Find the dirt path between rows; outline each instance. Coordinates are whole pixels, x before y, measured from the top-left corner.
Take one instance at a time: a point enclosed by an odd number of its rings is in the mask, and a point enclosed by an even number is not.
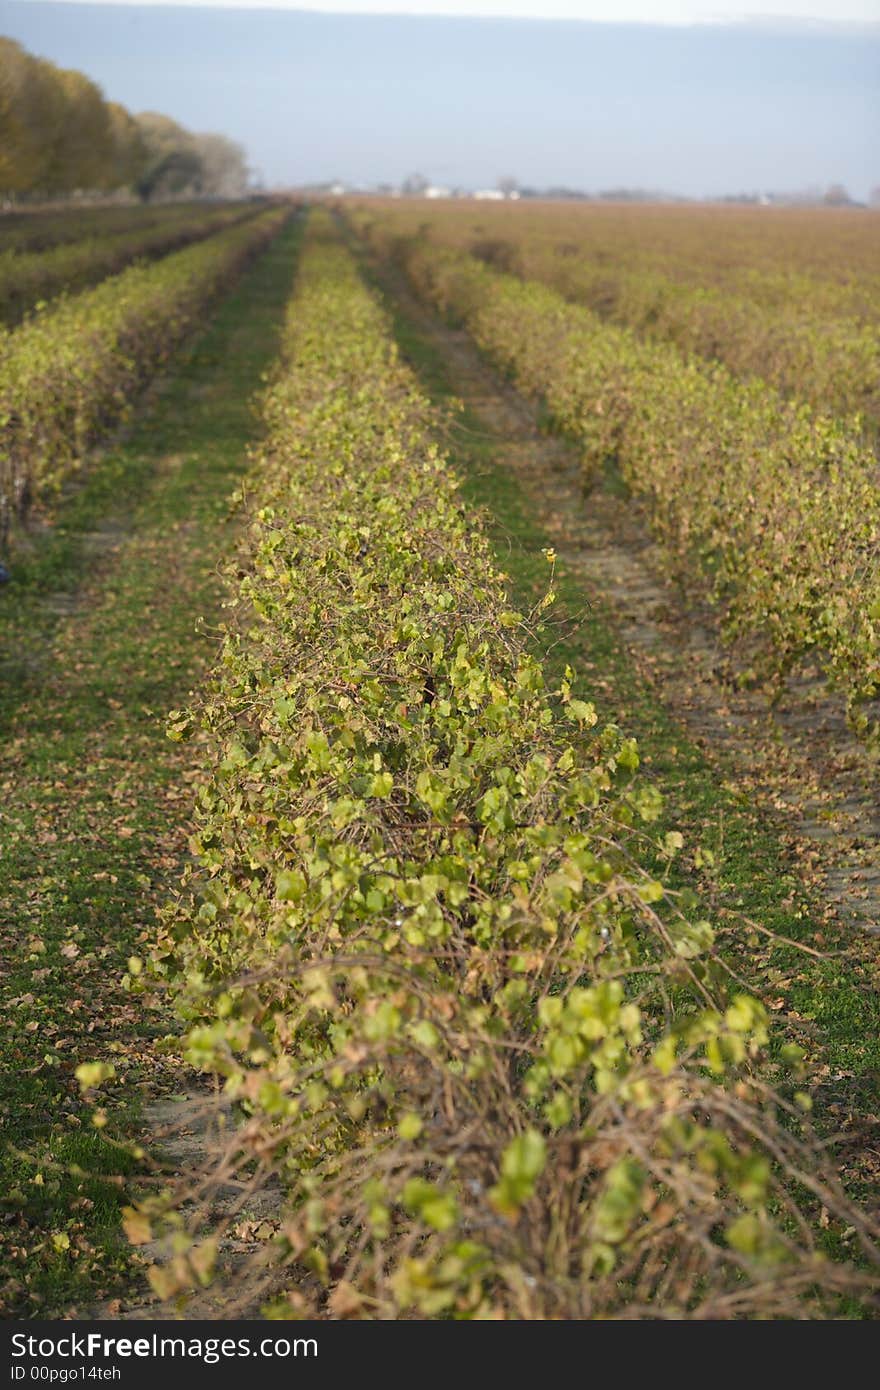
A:
[[[380,267],[378,277],[404,314],[445,358],[452,388],[486,430],[498,458],[515,476],[538,522],[555,546],[561,562],[583,583],[584,590],[610,607],[616,629],[639,670],[705,754],[728,760],[780,825],[804,874],[820,887],[830,913],[857,932],[880,937],[880,808],[876,769],[846,725],[840,700],[828,696],[817,669],[793,680],[774,708],[762,691],[738,689],[731,678],[731,660],[720,639],[717,620],[711,609],[663,576],[643,505],[603,489],[583,497],[579,456],[574,445],[540,431],[537,411],[493,371],[465,332],[447,326],[418,300],[400,273]]]
[[[259,1319],[265,1306],[284,1283],[284,1270],[273,1257],[272,1242],[279,1228],[284,1197],[277,1174],[242,1182],[230,1169],[228,1180],[217,1180],[228,1169],[230,1154],[236,1151],[229,1141],[234,1120],[224,1099],[194,1078],[188,1092],[152,1102],[145,1110],[144,1125],[154,1158],[163,1160],[157,1172],[166,1186],[183,1195],[180,1210],[190,1219],[193,1231],[208,1230],[218,1239],[215,1275],[206,1287],[190,1287],[184,1298],[162,1299],[141,1279],[125,1295],[83,1312],[85,1320],[110,1318],[119,1321],[203,1321]],[[155,1238],[137,1249],[138,1263],[146,1268],[171,1266],[175,1257],[172,1237]]]

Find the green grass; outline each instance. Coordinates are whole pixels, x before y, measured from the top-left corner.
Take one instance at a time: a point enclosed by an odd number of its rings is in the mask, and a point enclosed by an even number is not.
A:
[[[726,759],[698,746],[663,702],[663,689],[639,672],[618,637],[610,610],[596,592],[587,593],[581,581],[561,564],[556,569],[555,635],[545,658],[551,677],[560,678],[569,663],[579,674],[580,697],[593,700],[601,717],[620,724],[637,737],[645,771],[656,779],[665,796],[665,825],[682,831],[687,845],[671,880],[672,887],[693,887],[715,915],[728,961],[784,1023],[776,1043],[794,1038],[806,1049],[808,1073],[817,1100],[816,1119],[822,1130],[848,1130],[850,1139],[841,1151],[841,1165],[853,1195],[868,1200],[880,1191],[880,1170],[863,1112],[876,1109],[880,1074],[880,1002],[868,947],[834,923],[816,889],[799,874],[781,828],[755,805],[747,774]],[[536,522],[513,472],[505,466],[503,443],[492,437],[485,422],[466,408],[450,432],[451,460],[462,478],[464,499],[483,511],[517,607],[526,608],[546,591],[548,569],[543,551],[554,541]],[[413,316],[392,296],[389,300],[398,343],[434,401],[446,405],[460,393],[446,358]],[[823,960],[770,940],[742,924],[749,918],[776,933],[828,954]]]
[[[128,1247],[119,1235],[119,1206],[133,1161],[106,1137],[133,1135],[141,1099],[162,1084],[152,1040],[164,1030],[162,1016],[145,1014],[122,987],[128,958],[142,950],[186,857],[186,826],[192,798],[187,751],[164,737],[165,715],[184,700],[213,657],[216,639],[198,620],[219,621],[217,566],[234,539],[227,521],[227,498],[247,464],[247,446],[257,428],[251,400],[274,356],[294,269],[298,228],[294,225],[249,269],[199,338],[174,361],[169,378],[123,440],[107,450],[58,509],[54,527],[12,559],[13,582],[0,591],[0,994],[6,1026],[0,1036],[0,1120],[6,1137],[0,1160],[0,1302],[7,1314],[40,1315],[92,1301],[120,1287],[129,1266]],[[96,1101],[80,1097],[73,1071],[85,1060],[111,1061],[118,1071],[106,1098],[113,1121],[101,1132],[91,1123]],[[96,549],[87,532],[112,536],[116,553]]]

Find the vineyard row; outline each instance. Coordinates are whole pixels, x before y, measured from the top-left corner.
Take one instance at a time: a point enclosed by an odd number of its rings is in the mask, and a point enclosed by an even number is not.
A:
[[[12,521],[24,518],[35,501],[58,486],[100,434],[126,415],[137,387],[159,369],[187,333],[191,332],[216,294],[279,230],[290,213],[281,209],[268,211],[148,266],[134,266],[77,296],[65,300],[0,339],[0,547],[7,540]]]
[[[0,253],[0,321],[11,324],[40,301],[50,300],[62,292],[74,292],[118,272],[139,258],[157,258],[255,214],[256,209],[239,204],[234,206],[166,209],[161,217],[150,220],[146,226],[90,237],[43,251],[31,252],[8,251]]]
[[[795,271],[762,271],[749,264],[712,270],[711,245],[705,240],[687,261],[683,248],[663,256],[627,239],[617,246],[600,220],[584,214],[579,222],[546,209],[532,217],[517,210],[503,221],[490,215],[478,222],[458,207],[434,213],[427,224],[406,207],[377,215],[373,208],[358,210],[356,220],[385,236],[421,237],[429,245],[473,254],[497,269],[546,284],[574,303],[585,305],[605,319],[724,365],[740,379],[760,378],[793,399],[843,418],[860,413],[873,434],[880,426],[880,341],[876,323],[880,306],[880,279],[862,276],[843,283],[823,281]],[[703,225],[704,238],[711,237],[711,228]]]
[[[661,881],[682,837],[657,830],[662,795],[641,772],[636,744],[573,691],[573,673],[552,690],[532,649],[550,594],[530,615],[513,610],[482,525],[460,501],[457,480],[434,438],[439,419],[394,348],[387,315],[364,285],[328,219],[313,214],[285,333],[283,361],[262,402],[267,434],[241,498],[249,524],[230,574],[232,618],[213,681],[196,707],[171,716],[170,738],[198,737],[207,760],[198,802],[195,863],[152,962],[152,978],[175,981],[190,1063],[221,1078],[241,1117],[217,1183],[257,1183],[278,1172],[289,1191],[273,1250],[295,1273],[280,1312],[336,1316],[585,1317],[664,1310],[665,1315],[778,1314],[828,1299],[860,1277],[810,1251],[809,1224],[797,1220],[784,1172],[815,1167],[794,1101],[778,1125],[748,1064],[767,1042],[763,1007],[730,987],[697,902]],[[217,1246],[178,1217],[174,1261],[151,1271],[156,1291],[169,1297],[207,1277]],[[128,1222],[141,1241],[170,1217],[149,1197]],[[836,1212],[841,1195],[809,1179]],[[150,992],[149,974],[134,973],[131,988]]]
[[[724,368],[685,358],[669,345],[647,341],[567,302],[552,289],[493,270],[474,257],[415,240],[402,253],[419,291],[467,326],[481,348],[532,398],[543,402],[554,422],[582,448],[584,487],[593,487],[611,465],[635,495],[647,500],[650,519],[670,569],[688,582],[700,576],[704,592],[723,606],[725,634],[747,646],[753,674],[780,682],[807,657],[816,659],[831,682],[843,692],[853,727],[870,739],[878,735],[872,704],[880,690],[880,496],[874,452],[844,424],[788,402],[762,382],[740,383]]]

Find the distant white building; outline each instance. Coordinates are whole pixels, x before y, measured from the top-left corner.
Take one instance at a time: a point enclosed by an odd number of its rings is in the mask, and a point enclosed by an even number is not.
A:
[[[495,201],[504,200],[505,195],[500,189],[484,189],[473,192],[473,197],[478,200],[488,200]]]
[[[442,199],[452,197],[451,189],[441,186],[429,185],[424,191],[424,197],[430,199]]]

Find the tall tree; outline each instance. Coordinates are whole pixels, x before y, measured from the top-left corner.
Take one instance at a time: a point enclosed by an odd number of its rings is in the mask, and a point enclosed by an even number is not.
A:
[[[150,112],[135,118],[118,103],[107,102],[98,87],[84,73],[61,68],[27,53],[17,42],[0,37],[0,196],[52,197],[125,188],[137,189],[142,197],[203,196],[239,197],[247,190],[248,174],[243,149],[222,135],[190,133],[168,116]]]
[[[54,143],[50,174],[53,191],[66,192],[95,190],[103,185],[113,157],[112,130],[108,107],[96,85],[83,74],[74,70],[55,69],[55,74],[63,106],[63,123]]]
[[[216,134],[197,134],[193,138],[195,148],[202,165],[202,186],[205,193],[215,197],[240,198],[247,190],[249,176],[244,148],[224,136]]]
[[[110,160],[103,181],[103,186],[109,190],[125,187],[134,187],[147,162],[147,147],[138,123],[124,107],[117,103],[108,103],[111,151]]]

